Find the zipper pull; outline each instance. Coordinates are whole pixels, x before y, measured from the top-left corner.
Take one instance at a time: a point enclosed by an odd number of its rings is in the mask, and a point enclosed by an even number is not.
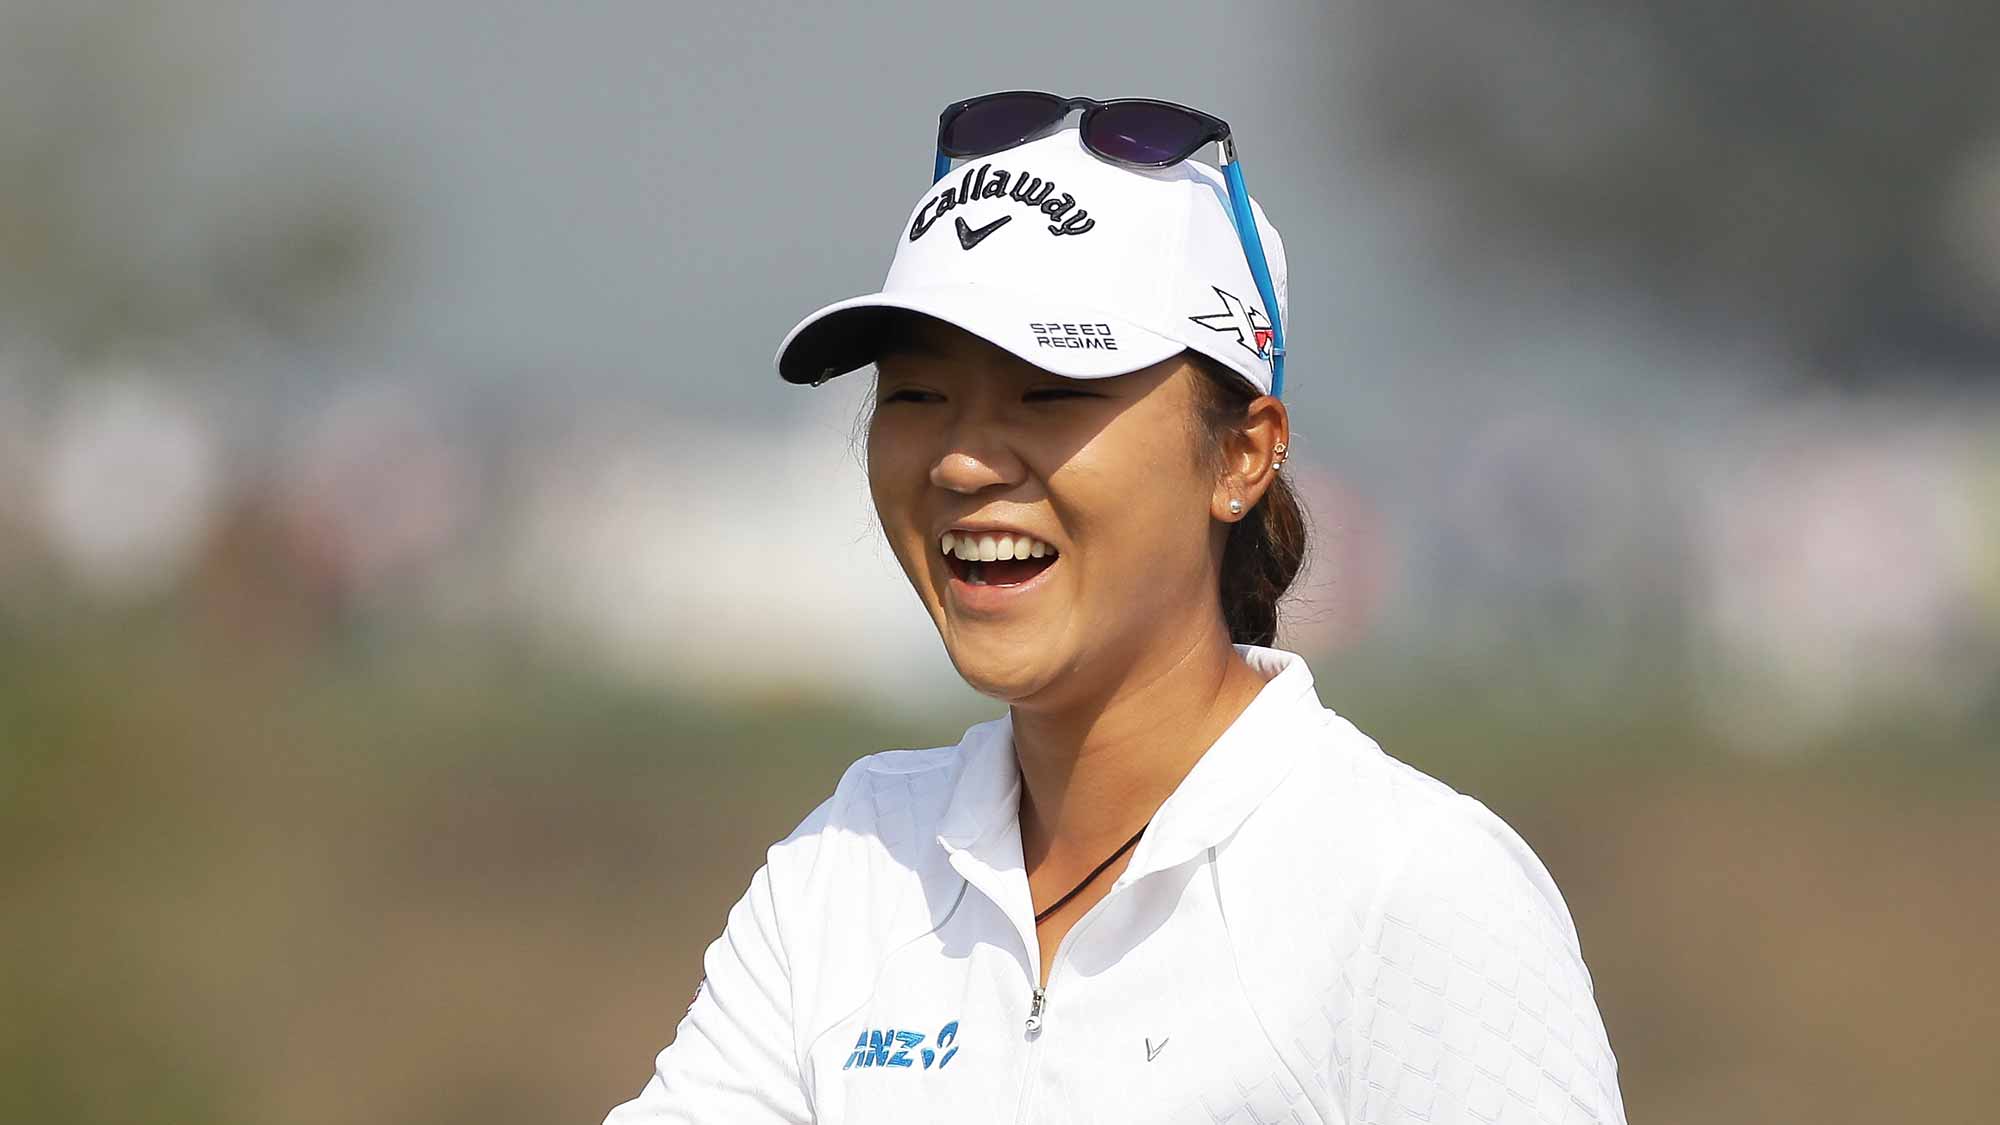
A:
[[[1043,1025],[1043,1013],[1046,1001],[1046,989],[1038,987],[1033,990],[1030,1012],[1026,1021],[1026,1030],[1031,1034],[1038,1033]]]

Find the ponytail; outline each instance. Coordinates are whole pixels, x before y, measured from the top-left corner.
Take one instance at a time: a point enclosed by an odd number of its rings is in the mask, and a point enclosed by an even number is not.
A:
[[[1231,527],[1226,541],[1220,579],[1220,600],[1231,643],[1270,646],[1276,642],[1279,605],[1303,568],[1310,538],[1305,514],[1286,474],[1278,472],[1257,504]],[[1197,435],[1219,469],[1227,437],[1236,432],[1257,393],[1236,372],[1193,350],[1186,353],[1204,376],[1195,383]]]

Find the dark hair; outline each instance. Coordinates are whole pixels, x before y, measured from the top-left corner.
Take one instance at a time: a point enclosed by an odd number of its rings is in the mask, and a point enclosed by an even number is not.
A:
[[[1279,605],[1303,568],[1310,540],[1305,513],[1285,473],[1279,472],[1256,505],[1229,529],[1221,570],[1220,601],[1232,643],[1268,646],[1275,643]],[[1205,377],[1194,382],[1196,441],[1207,449],[1210,462],[1220,470],[1225,442],[1243,421],[1247,406],[1259,395],[1232,369],[1192,349],[1184,353]]]

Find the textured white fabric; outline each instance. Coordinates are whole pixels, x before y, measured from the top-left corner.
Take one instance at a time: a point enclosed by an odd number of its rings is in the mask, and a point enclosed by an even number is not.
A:
[[[1017,828],[1019,781],[1006,717],[971,727],[956,747],[874,754],[853,764],[830,799],[775,847],[705,957],[706,981],[640,1097],[612,1111],[607,1123],[1134,1123],[1623,1123],[1615,1066],[1568,910],[1545,868],[1521,839],[1484,806],[1393,758],[1317,699],[1305,661],[1283,650],[1237,646],[1268,683],[1160,809],[1113,888],[1070,931],[1051,969],[1041,1030],[1026,1029],[1040,961]]]

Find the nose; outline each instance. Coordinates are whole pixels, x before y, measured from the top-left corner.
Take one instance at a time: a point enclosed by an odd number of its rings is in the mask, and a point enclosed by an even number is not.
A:
[[[962,450],[946,453],[930,469],[930,480],[936,486],[953,492],[970,495],[997,486],[1007,486],[1017,482],[1020,475],[1003,471],[994,457],[977,455]]]
[[[1026,474],[1023,462],[1012,450],[996,426],[961,424],[948,430],[939,455],[930,468],[929,477],[933,485],[952,492],[971,495],[984,490],[1018,484]]]

